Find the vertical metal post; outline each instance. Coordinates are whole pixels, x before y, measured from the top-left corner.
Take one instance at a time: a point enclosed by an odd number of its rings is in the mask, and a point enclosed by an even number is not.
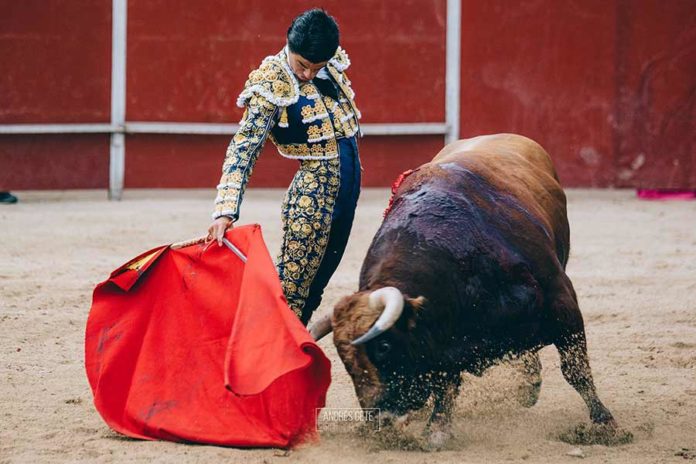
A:
[[[111,122],[113,129],[111,136],[110,153],[109,184],[109,200],[120,200],[123,192],[125,169],[125,137],[126,85],[126,57],[127,35],[126,29],[127,21],[127,0],[112,0],[112,61],[111,84]]]
[[[460,92],[461,70],[461,0],[447,0],[446,53],[446,70],[445,119],[447,130],[445,137],[445,143],[450,143],[459,139],[460,115]]]

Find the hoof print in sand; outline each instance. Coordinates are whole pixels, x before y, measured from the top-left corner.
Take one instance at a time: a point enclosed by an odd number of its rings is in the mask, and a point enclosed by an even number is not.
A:
[[[613,426],[590,424],[580,424],[558,435],[558,439],[569,444],[580,445],[597,445],[614,446],[632,443],[634,438],[632,433]]]

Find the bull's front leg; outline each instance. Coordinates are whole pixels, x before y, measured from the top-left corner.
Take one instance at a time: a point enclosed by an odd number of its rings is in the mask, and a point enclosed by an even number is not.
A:
[[[451,424],[453,411],[461,382],[461,375],[458,373],[454,374],[448,373],[440,373],[435,375],[440,377],[437,382],[433,392],[434,398],[434,407],[426,429],[428,436],[428,446],[433,450],[439,450],[443,448],[452,436]]]
[[[519,404],[525,407],[532,407],[537,403],[539,396],[542,382],[541,373],[541,360],[540,362],[538,351],[533,350],[522,354],[515,363],[520,371],[523,378],[521,383],[518,387],[517,398]]]

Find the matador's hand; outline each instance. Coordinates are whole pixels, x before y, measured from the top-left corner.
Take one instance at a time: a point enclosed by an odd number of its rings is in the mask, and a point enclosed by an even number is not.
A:
[[[213,221],[209,227],[208,232],[208,236],[206,240],[211,240],[215,239],[218,243],[218,246],[222,246],[222,240],[224,236],[226,230],[233,228],[233,223],[232,219],[226,216],[221,216]]]

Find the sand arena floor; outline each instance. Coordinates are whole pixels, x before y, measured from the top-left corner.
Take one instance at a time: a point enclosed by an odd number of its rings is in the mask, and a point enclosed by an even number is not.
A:
[[[566,454],[577,447],[558,440],[557,435],[589,419],[578,394],[562,379],[555,347],[541,350],[544,382],[538,404],[530,409],[521,408],[513,398],[517,387],[515,371],[505,366],[492,368],[483,378],[466,377],[457,405],[454,423],[455,438],[446,451],[432,453],[387,449],[349,429],[327,433],[320,443],[285,453],[279,450],[249,450],[130,440],[110,431],[94,409],[83,366],[83,334],[93,287],[119,265],[150,247],[202,235],[207,227],[213,191],[127,191],[122,202],[107,202],[103,191],[77,192],[19,192],[20,204],[0,207],[0,463],[73,462],[199,462],[302,463],[367,462],[393,463],[478,462],[573,462],[579,458]],[[572,249],[569,268],[586,322],[591,363],[600,395],[622,426],[636,436],[633,444],[611,447],[596,445],[579,447],[586,462],[682,462],[696,459],[696,202],[642,202],[630,191],[570,190],[569,197]],[[327,311],[342,296],[356,289],[360,265],[388,200],[387,189],[365,189],[361,198],[356,223],[344,260],[331,282],[319,312]],[[279,244],[281,190],[249,190],[243,208],[242,223],[259,222],[273,256]],[[333,381],[328,398],[328,407],[357,407],[357,402],[351,383],[328,337],[320,343],[333,362]]]

